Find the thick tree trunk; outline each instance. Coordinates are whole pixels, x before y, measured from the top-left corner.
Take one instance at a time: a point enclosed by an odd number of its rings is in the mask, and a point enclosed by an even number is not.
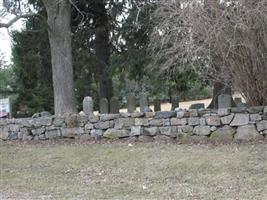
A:
[[[72,61],[72,56],[71,33],[70,21],[71,19],[71,8],[70,4],[68,0],[55,1],[47,0],[43,0],[44,5],[45,5],[48,17],[49,37],[51,52],[52,68],[53,80],[54,98],[55,114],[60,115],[68,113],[73,113],[77,112],[76,108],[74,92],[73,70]]]
[[[96,16],[95,17],[95,47],[98,66],[98,74],[99,88],[99,92],[100,98],[107,98],[109,101],[113,95],[112,84],[112,80],[109,76],[110,54],[110,50],[109,29],[109,24],[107,12],[105,6],[105,2],[102,0],[98,0],[96,4],[95,5]]]
[[[209,106],[207,106],[209,107],[207,108],[218,109],[218,96],[222,94],[227,94],[232,96],[232,92],[230,87],[226,87],[222,82],[214,82],[213,93],[213,97],[211,102]],[[234,105],[234,101],[232,98],[232,106]]]

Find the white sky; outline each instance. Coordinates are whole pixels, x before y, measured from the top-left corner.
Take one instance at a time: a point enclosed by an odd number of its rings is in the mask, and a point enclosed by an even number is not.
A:
[[[5,55],[6,60],[9,64],[11,61],[11,38],[9,32],[11,32],[13,30],[21,30],[23,26],[23,23],[21,19],[20,21],[18,21],[10,27],[9,28],[9,29],[4,28],[0,28],[0,52],[3,52]]]

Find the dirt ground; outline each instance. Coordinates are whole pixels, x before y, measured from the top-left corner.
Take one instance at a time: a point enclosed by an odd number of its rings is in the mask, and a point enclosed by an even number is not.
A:
[[[217,146],[209,144],[203,145],[142,143],[82,144],[59,143],[49,144],[0,143],[0,200],[21,199],[25,200],[40,199],[76,199],[107,199],[111,200],[134,199],[147,199],[212,200],[216,199],[235,200],[262,200],[267,199],[267,144],[234,144]]]

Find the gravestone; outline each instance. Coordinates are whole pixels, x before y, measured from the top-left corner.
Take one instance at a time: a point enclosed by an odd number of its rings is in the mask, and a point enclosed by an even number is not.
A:
[[[93,114],[93,99],[90,97],[88,96],[84,98],[83,103],[83,111],[86,115],[90,115]]]
[[[232,98],[231,95],[223,94],[222,94],[218,96],[218,106],[219,110],[221,108],[230,108],[231,106],[231,102]]]
[[[235,99],[234,97],[234,101],[237,106],[239,103],[242,103],[242,98],[238,97],[236,97]]]
[[[172,111],[176,109],[174,108],[178,108],[179,106],[179,99],[178,95],[173,95],[171,98],[171,109]]]
[[[118,97],[112,97],[110,101],[110,113],[114,114],[119,113],[120,108],[119,101]]]
[[[191,104],[189,108],[190,109],[198,109],[205,108],[205,104],[203,103],[194,103],[196,104]]]
[[[100,101],[100,113],[103,114],[107,114],[109,110],[108,109],[108,100],[106,98],[102,98]]]
[[[154,112],[158,112],[161,111],[161,103],[160,99],[156,98],[154,101]]]
[[[237,96],[234,100],[234,101],[236,105],[236,107],[240,108],[245,107],[246,107],[246,104],[242,102],[242,98],[238,97]]]
[[[135,94],[133,93],[129,93],[127,97],[127,109],[128,113],[133,113],[136,109],[136,103]]]
[[[149,106],[148,105],[148,99],[146,94],[145,93],[141,93],[140,98],[140,112],[145,112]]]

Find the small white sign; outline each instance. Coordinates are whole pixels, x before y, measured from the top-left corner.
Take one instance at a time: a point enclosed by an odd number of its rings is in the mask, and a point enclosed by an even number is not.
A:
[[[10,103],[9,98],[4,98],[6,99],[0,99],[0,118],[4,117],[8,117],[8,116],[10,112]]]

